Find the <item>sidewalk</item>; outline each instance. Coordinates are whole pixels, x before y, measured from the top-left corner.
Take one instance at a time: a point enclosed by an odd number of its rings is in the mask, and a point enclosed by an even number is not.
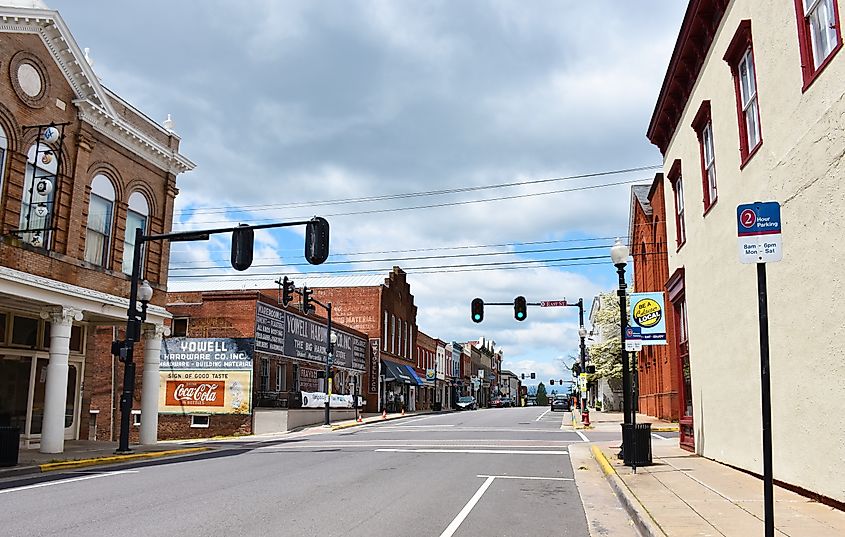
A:
[[[615,457],[618,447],[618,442],[593,445],[593,454],[603,468],[612,486],[631,516],[637,523],[643,535],[676,537],[699,536],[747,537],[753,535],[763,535],[763,485],[760,479],[711,460],[680,449],[677,445],[677,439],[663,440],[654,439],[652,443],[654,465],[646,467],[639,467],[636,474]],[[777,534],[792,537],[832,537],[845,535],[845,513],[779,487],[775,487],[775,522]]]
[[[622,423],[622,412],[604,412],[593,409],[590,409],[590,428],[605,430],[612,430],[621,434],[620,424]],[[673,432],[678,431],[678,423],[665,421],[651,416],[637,413],[636,419],[638,423],[652,423],[652,432]],[[581,424],[581,415],[577,409],[572,412],[576,428],[584,428]]]

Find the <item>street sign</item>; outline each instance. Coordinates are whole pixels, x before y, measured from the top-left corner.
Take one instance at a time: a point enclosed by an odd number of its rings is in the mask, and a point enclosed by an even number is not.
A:
[[[640,339],[640,345],[667,345],[664,297],[663,292],[648,292],[646,293],[632,293],[629,300],[631,324],[628,328],[637,330],[638,336],[630,339]]]
[[[746,264],[755,263],[777,262],[783,258],[781,215],[779,202],[757,202],[749,204],[742,204],[737,207],[737,221],[739,256],[741,262]]]
[[[642,329],[639,327],[631,326],[627,326],[625,333],[625,351],[632,352],[640,351],[643,345],[642,334]]]
[[[561,300],[541,301],[540,304],[541,307],[557,307],[568,306],[566,299]]]

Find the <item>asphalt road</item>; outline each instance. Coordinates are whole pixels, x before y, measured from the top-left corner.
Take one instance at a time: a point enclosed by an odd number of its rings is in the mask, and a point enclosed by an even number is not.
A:
[[[545,535],[588,536],[584,511],[574,479],[567,446],[585,441],[586,437],[571,429],[570,413],[548,412],[545,406],[471,411],[410,418],[332,432],[290,435],[267,441],[229,445],[228,449],[186,461],[157,461],[117,470],[99,469],[0,483],[0,533],[5,536],[196,536],[421,536],[462,537]]]

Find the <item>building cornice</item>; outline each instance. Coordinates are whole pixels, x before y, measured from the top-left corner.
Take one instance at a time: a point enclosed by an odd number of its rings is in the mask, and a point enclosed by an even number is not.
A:
[[[702,68],[706,57],[730,0],[690,0],[664,79],[647,132],[648,139],[661,150],[664,155],[680,121],[681,116]]]
[[[0,32],[33,34],[39,36],[76,96],[74,103],[78,107],[80,119],[92,125],[96,130],[125,147],[144,157],[163,170],[176,174],[192,170],[196,165],[177,152],[154,140],[119,115],[109,99],[114,98],[136,112],[139,118],[153,128],[165,134],[174,135],[148,118],[101,85],[91,66],[58,12],[53,10],[26,8],[0,7]]]

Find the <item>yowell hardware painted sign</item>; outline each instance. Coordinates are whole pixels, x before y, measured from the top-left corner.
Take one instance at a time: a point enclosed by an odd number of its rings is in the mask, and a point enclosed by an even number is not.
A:
[[[253,340],[249,338],[181,338],[166,338],[162,345],[160,370],[159,413],[172,414],[206,413],[211,414],[251,414],[252,373],[253,367]]]

